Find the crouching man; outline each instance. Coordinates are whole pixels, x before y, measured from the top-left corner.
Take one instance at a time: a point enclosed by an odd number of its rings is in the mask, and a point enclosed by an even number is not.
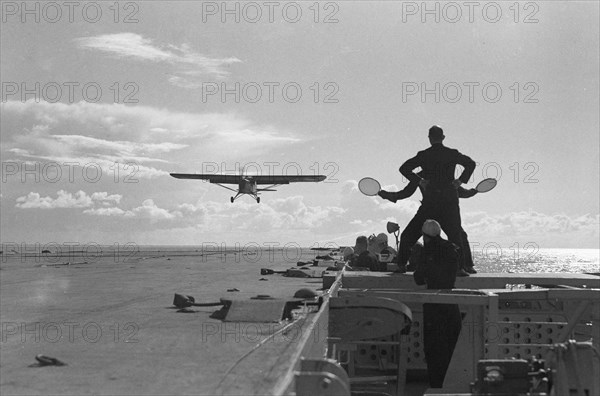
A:
[[[354,249],[354,256],[350,260],[350,265],[354,270],[367,269],[371,271],[378,271],[379,265],[377,258],[373,253],[368,250],[368,240],[366,236],[357,237]]]
[[[423,304],[424,338],[424,350],[427,363],[429,381],[431,388],[442,388],[445,376],[456,344],[461,330],[461,315],[457,304]],[[450,289],[454,288],[458,266],[458,251],[456,245],[440,237],[441,228],[439,223],[434,220],[426,220],[422,227],[424,245],[413,276],[416,284],[421,285],[426,284],[428,289]]]

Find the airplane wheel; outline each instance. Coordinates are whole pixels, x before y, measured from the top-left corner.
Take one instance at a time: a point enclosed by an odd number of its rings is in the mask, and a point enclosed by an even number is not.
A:
[[[257,197],[257,203],[260,203],[260,197]]]
[[[230,197],[231,204],[232,203],[234,202],[234,198],[232,197]]]

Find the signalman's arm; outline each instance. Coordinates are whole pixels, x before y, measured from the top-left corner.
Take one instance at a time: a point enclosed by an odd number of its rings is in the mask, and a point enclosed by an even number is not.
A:
[[[406,161],[399,169],[400,173],[405,177],[411,182],[419,183],[421,181],[421,177],[412,171],[422,165],[422,160],[419,152],[416,156]]]
[[[464,169],[462,173],[458,179],[464,184],[468,182],[476,167],[476,163],[469,157],[457,151],[458,157],[456,162],[464,167]]]
[[[418,182],[413,182],[411,181],[405,188],[400,191],[396,192],[390,192],[382,190],[377,194],[382,198],[390,201],[395,203],[399,200],[401,200],[412,196],[418,187]]]
[[[477,190],[473,188],[471,189],[466,189],[462,187],[458,187],[457,191],[458,193],[458,197],[461,198],[469,198],[477,194],[478,192]]]

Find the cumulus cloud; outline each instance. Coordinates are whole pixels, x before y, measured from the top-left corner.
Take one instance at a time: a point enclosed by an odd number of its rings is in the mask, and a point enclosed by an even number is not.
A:
[[[342,186],[341,199],[340,206],[346,209],[347,218],[354,224],[362,227],[367,230],[377,227],[373,232],[385,227],[386,221],[391,220],[403,224],[407,223],[417,211],[420,204],[416,198],[402,200],[395,203],[376,197],[369,197],[362,194],[358,188],[358,182],[355,180],[347,180]],[[384,187],[389,191],[397,191],[401,189],[393,185]]]
[[[110,194],[107,192],[95,192],[89,195],[85,192],[80,190],[73,194],[64,190],[58,190],[56,198],[48,196],[42,197],[38,192],[31,192],[25,196],[17,197],[15,207],[22,209],[62,209],[85,208],[82,213],[89,215],[99,216],[133,218],[145,219],[153,221],[167,220],[171,220],[182,217],[182,212],[178,210],[170,210],[158,207],[151,198],[143,201],[141,205],[127,210],[118,207],[123,196],[119,194]],[[191,205],[189,208],[183,209],[188,211],[197,212],[198,209]]]
[[[312,241],[332,241],[341,245],[353,243],[357,235],[384,232],[387,220],[397,222],[402,229],[414,215],[419,205],[417,200],[406,200],[393,204],[374,197],[366,197],[358,191],[356,181],[348,181],[342,185],[339,205],[327,206],[309,205],[302,196],[292,196],[281,198],[271,198],[258,205],[249,199],[238,201],[233,205],[228,202],[199,200],[195,202],[172,203],[159,205],[152,199],[146,199],[137,205],[123,208],[121,195],[102,192],[87,194],[82,191],[71,193],[60,190],[55,197],[43,197],[33,192],[18,198],[16,206],[21,209],[81,208],[83,214],[107,218],[112,227],[134,230],[142,235],[146,229],[143,224],[154,224],[153,235],[158,237],[157,230],[163,230],[166,235],[175,235],[175,230],[187,230],[198,240],[218,242],[243,241],[289,241],[306,243]],[[532,211],[503,214],[491,214],[483,212],[466,212],[462,214],[464,228],[469,235],[471,242],[481,245],[492,241],[507,249],[517,243],[523,246],[527,243],[540,247],[566,247],[597,246],[599,235],[600,215],[592,214],[572,216],[562,213],[548,214]],[[165,239],[172,243],[177,241]]]
[[[171,220],[182,217],[182,213],[179,211],[171,211],[167,209],[158,207],[151,198],[143,201],[140,206],[125,210],[118,207],[104,207],[87,209],[83,211],[84,214],[97,216],[118,217],[149,220],[153,223],[158,221]]]
[[[307,205],[302,196],[291,196],[291,197],[271,199],[258,205],[254,202],[241,200],[232,205],[228,202],[200,201],[193,203],[185,203],[177,206],[177,212],[182,213],[182,218],[177,220],[177,226],[192,225],[203,227],[214,232],[225,232],[229,230],[244,230],[250,232],[267,232],[273,230],[308,230],[319,233],[326,232],[331,224],[335,222],[338,217],[343,216],[344,212],[342,208],[331,206],[324,207]]]
[[[30,192],[27,196],[21,196],[16,199],[16,207],[23,209],[34,209],[79,208],[87,208],[92,206],[97,202],[110,202],[119,203],[122,197],[121,195],[115,194],[110,195],[105,192],[94,192],[91,196],[80,190],[74,194],[62,190],[58,190],[56,199],[49,196],[43,197],[38,193],[34,192]]]
[[[80,48],[98,51],[109,54],[116,57],[157,63],[165,63],[174,67],[173,73],[169,78],[170,83],[177,86],[187,88],[198,88],[202,78],[207,76],[222,79],[226,78],[230,73],[226,68],[241,61],[235,57],[217,58],[212,58],[194,51],[188,43],[178,46],[171,44],[160,45],[155,43],[150,39],[135,33],[126,32],[122,33],[110,34],[74,39]]]
[[[122,197],[122,195],[116,194],[110,194],[110,195],[106,192],[96,192],[92,193],[91,198],[94,201],[99,201],[105,203],[110,203],[119,204]]]
[[[141,206],[135,208],[131,211],[136,217],[145,218],[153,220],[169,220],[173,219],[177,217],[181,217],[181,213],[176,211],[172,212],[166,209],[160,208],[156,205],[152,199],[147,199],[143,201]]]
[[[232,205],[226,202],[203,201],[181,203],[162,216],[162,232],[166,239],[178,231],[185,232],[191,241],[211,241],[217,243],[230,243],[234,241],[278,241],[282,243],[286,241],[309,244],[319,241],[328,241],[343,245],[353,243],[357,235],[384,232],[387,221],[397,222],[402,229],[414,215],[419,206],[418,197],[393,204],[376,197],[366,197],[359,192],[356,181],[350,180],[341,185],[340,205],[328,206],[309,205],[302,196],[269,199],[258,205],[250,200],[241,200]],[[539,246],[597,246],[599,220],[597,215],[573,216],[562,214],[546,214],[534,212],[518,212],[505,215],[490,215],[483,212],[465,212],[463,216],[463,226],[473,241],[481,245],[493,241],[507,248],[519,242],[521,246],[530,241]],[[388,190],[398,190],[393,185]]]
[[[484,212],[469,212],[463,211],[461,215],[463,226],[473,241],[485,242],[494,241],[507,248],[517,242],[523,244],[530,241],[538,246],[559,247],[598,246],[600,219],[598,214],[591,214],[572,216],[562,213],[549,214],[532,211],[515,212],[503,214],[491,214]],[[348,180],[341,185],[340,207],[344,210],[343,215],[337,217],[331,224],[331,229],[337,229],[337,233],[347,235],[347,243],[353,243],[351,237],[360,234],[368,235],[372,233],[384,232],[387,221],[397,222],[402,230],[412,218],[420,206],[419,199],[421,198],[418,192],[412,198],[399,201],[395,204],[377,197],[368,197],[359,193],[356,180]],[[387,191],[397,191],[403,187],[385,186]]]
[[[152,198],[144,200],[141,205],[130,208],[119,207],[122,197],[117,194],[109,194],[105,192],[99,192],[88,195],[81,190],[74,195],[61,190],[57,193],[58,198],[44,197],[32,192],[28,196],[17,198],[17,207],[24,209],[41,208],[85,208],[82,213],[87,215],[129,220],[146,220],[152,223],[160,222],[161,227],[186,227],[191,226],[213,233],[224,233],[232,231],[248,232],[252,235],[275,230],[298,231],[309,231],[313,233],[322,234],[334,231],[345,213],[344,209],[333,206],[308,206],[301,195],[275,199],[258,205],[254,202],[237,201],[234,206],[227,202],[200,201],[175,205],[171,208],[159,207]]]
[[[591,236],[598,235],[598,227],[600,223],[600,216],[588,214],[582,216],[572,217],[563,213],[553,214],[546,214],[533,211],[523,211],[506,214],[498,215],[490,215],[480,212],[463,215],[463,228],[475,230],[476,234],[485,235],[507,236],[516,235],[531,237],[541,237],[546,234],[563,235],[580,232]]]
[[[132,217],[135,215],[130,211],[126,211],[120,208],[116,207],[102,207],[96,208],[87,209],[82,212],[85,214],[99,216],[117,216],[128,217]]]

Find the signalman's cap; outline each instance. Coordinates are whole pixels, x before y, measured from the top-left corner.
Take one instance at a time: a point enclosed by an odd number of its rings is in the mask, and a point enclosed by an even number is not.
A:
[[[437,221],[429,219],[424,222],[422,229],[422,233],[425,235],[432,237],[436,237],[440,235],[441,233],[441,227],[440,225]]]
[[[429,130],[429,138],[442,138],[444,137],[443,130],[440,126],[436,125],[433,125]]]

